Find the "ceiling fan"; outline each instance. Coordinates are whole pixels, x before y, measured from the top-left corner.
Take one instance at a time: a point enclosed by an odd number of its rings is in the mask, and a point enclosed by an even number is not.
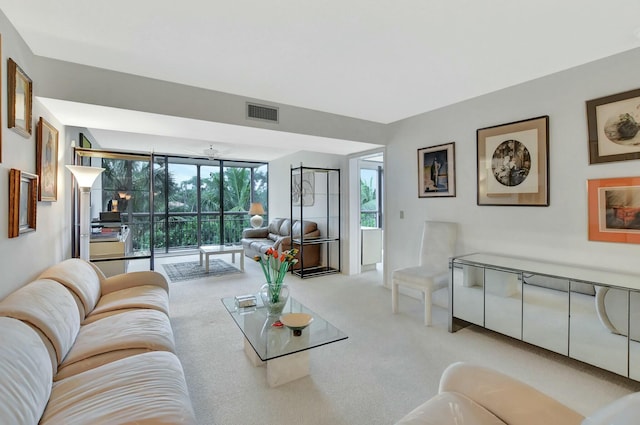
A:
[[[203,154],[210,160],[213,160],[218,158],[221,153],[221,151],[213,147],[213,144],[209,144],[211,145],[207,148],[203,150]]]
[[[225,154],[228,150],[221,149],[213,144],[209,144],[209,147],[205,148],[201,150],[187,150],[192,154],[189,156],[200,158],[204,157],[209,160],[213,160],[220,159],[221,155]]]

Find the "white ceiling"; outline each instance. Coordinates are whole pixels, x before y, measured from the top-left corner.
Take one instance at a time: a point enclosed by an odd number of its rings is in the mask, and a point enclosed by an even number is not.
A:
[[[183,1],[149,0],[112,0],[105,2],[74,0],[0,0],[0,6],[35,54],[78,63],[270,101],[384,123],[389,123],[640,46],[639,31],[640,0],[561,0],[328,0],[317,2],[286,0]]]

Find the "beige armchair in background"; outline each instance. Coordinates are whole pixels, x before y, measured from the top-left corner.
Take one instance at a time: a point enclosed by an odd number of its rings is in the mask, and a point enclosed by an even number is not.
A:
[[[436,290],[444,288],[448,285],[448,266],[449,258],[453,256],[457,237],[457,224],[452,222],[425,221],[422,236],[421,246],[418,266],[410,267],[394,270],[392,274],[392,312],[397,314],[398,306],[399,285],[403,285],[420,291],[424,293],[425,314],[424,321],[426,326],[431,326],[432,320],[432,293]]]

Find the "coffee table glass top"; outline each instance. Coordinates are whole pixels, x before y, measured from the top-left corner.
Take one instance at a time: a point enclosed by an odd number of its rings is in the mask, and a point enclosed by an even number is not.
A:
[[[324,345],[346,339],[348,336],[314,312],[291,297],[287,302],[282,314],[298,312],[310,314],[313,318],[312,323],[302,331],[302,335],[294,336],[292,330],[284,326],[280,327],[271,326],[280,318],[276,317],[268,317],[266,309],[258,295],[257,307],[245,308],[236,308],[235,297],[222,298],[225,307],[261,360],[265,361],[307,350]]]

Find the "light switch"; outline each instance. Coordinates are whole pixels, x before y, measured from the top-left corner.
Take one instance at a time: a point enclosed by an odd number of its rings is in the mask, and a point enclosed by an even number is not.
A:
[[[400,210],[400,219],[404,219],[404,211],[402,210]]]

